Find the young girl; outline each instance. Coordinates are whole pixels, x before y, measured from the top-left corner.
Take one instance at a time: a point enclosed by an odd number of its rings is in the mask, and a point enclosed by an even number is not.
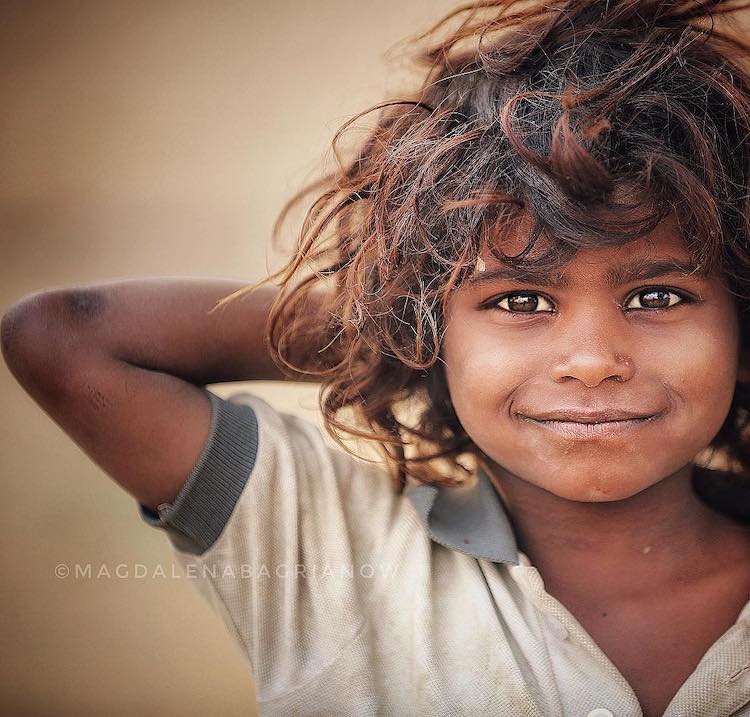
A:
[[[750,293],[750,78],[744,68],[750,50],[718,21],[740,4],[718,0],[552,0],[543,4],[485,0],[464,6],[419,38],[425,81],[412,97],[382,104],[367,137],[340,155],[339,169],[319,181],[294,254],[281,271],[249,290],[229,281],[145,279],[46,291],[23,298],[2,319],[2,345],[7,364],[31,395],[105,471],[138,501],[144,520],[165,530],[179,560],[223,618],[247,658],[263,715],[459,715],[713,717],[750,714],[750,535],[748,346]],[[244,392],[224,400],[204,387],[210,383],[274,378],[320,381],[324,420],[333,438],[368,437],[382,448],[385,463],[367,462],[328,443],[314,426]]]

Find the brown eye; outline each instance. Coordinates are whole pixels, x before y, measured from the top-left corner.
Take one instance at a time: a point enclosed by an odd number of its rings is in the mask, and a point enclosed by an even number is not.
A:
[[[654,310],[671,308],[673,306],[684,301],[684,297],[677,293],[671,290],[654,288],[640,291],[632,297],[626,308],[645,309],[650,309]],[[630,306],[630,302],[637,299],[640,306]]]
[[[532,292],[518,292],[506,295],[495,303],[500,308],[511,313],[548,313],[551,309],[536,310],[541,306],[551,305],[549,301],[539,294]]]

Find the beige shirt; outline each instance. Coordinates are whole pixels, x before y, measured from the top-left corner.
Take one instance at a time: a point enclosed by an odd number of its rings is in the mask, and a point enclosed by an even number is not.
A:
[[[166,530],[177,560],[222,618],[247,659],[262,715],[430,716],[487,715],[553,717],[635,717],[642,714],[635,695],[621,674],[567,609],[546,591],[540,574],[518,550],[502,503],[487,476],[480,472],[472,485],[448,490],[416,484],[397,496],[382,465],[362,462],[329,444],[313,423],[275,410],[261,398],[243,392],[224,400],[207,391],[212,403],[212,428],[205,449],[177,500],[153,513],[141,505],[143,519]],[[667,708],[665,717],[750,716],[750,602],[730,629],[710,649]]]

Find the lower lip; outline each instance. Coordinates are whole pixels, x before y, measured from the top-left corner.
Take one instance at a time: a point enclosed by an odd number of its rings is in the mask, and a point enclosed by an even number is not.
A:
[[[540,421],[524,417],[524,419],[566,438],[578,440],[594,440],[614,438],[627,434],[652,423],[657,419],[658,415],[645,418],[613,421],[589,424],[569,421]]]

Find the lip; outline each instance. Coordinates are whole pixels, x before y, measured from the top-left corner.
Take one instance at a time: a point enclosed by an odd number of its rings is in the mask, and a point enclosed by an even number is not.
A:
[[[518,414],[523,417],[538,421],[551,421],[572,422],[584,424],[596,424],[608,422],[636,420],[650,418],[660,415],[659,411],[643,411],[609,408],[598,410],[565,408],[567,409],[557,409],[532,415]]]
[[[649,425],[662,416],[666,411],[637,410],[617,407],[583,408],[565,407],[542,412],[534,412],[532,416],[518,412],[519,418],[566,439],[586,441],[597,441],[625,436]]]
[[[566,438],[578,440],[596,440],[620,437],[638,430],[651,424],[663,414],[655,414],[650,416],[632,418],[603,420],[598,422],[587,420],[583,421],[565,420],[540,420],[521,415],[522,419]]]

